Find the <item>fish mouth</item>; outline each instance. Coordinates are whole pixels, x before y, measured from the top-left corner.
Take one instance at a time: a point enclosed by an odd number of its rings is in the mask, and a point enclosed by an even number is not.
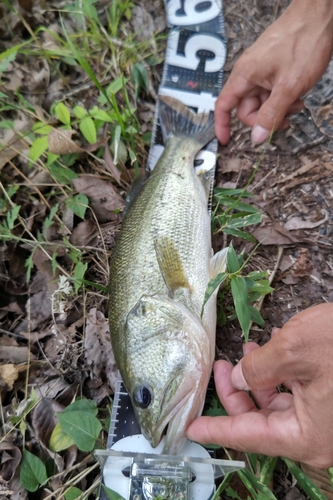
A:
[[[186,438],[183,429],[178,425],[181,421],[184,413],[188,414],[182,410],[186,407],[194,388],[190,388],[180,401],[179,401],[169,413],[168,408],[165,411],[166,414],[150,438],[150,444],[154,449],[160,443],[164,435],[165,435],[166,442],[164,448],[163,453],[174,454],[171,446],[166,446],[167,444],[176,442],[177,450],[180,449]]]

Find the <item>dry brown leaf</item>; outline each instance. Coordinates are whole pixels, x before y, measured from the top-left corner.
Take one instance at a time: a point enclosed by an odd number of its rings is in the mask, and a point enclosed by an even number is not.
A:
[[[255,238],[263,245],[287,245],[295,242],[294,237],[290,236],[279,231],[272,225],[267,225],[256,228],[254,232],[252,233]],[[288,232],[284,229],[285,233]]]
[[[10,495],[10,500],[25,500],[28,498],[28,494],[27,490],[25,490],[20,481],[20,478],[19,471],[17,471],[12,479],[9,483],[8,486],[12,493],[11,497]]]
[[[5,388],[7,391],[13,389],[14,384],[18,377],[20,372],[24,371],[27,369],[27,365],[4,364],[0,365],[0,393],[3,382],[5,384]]]
[[[115,212],[124,206],[123,200],[114,186],[110,183],[98,177],[90,175],[84,175],[72,180],[75,188],[79,193],[84,194],[88,197],[90,202],[89,204],[93,210],[97,218],[101,222],[109,221],[115,219]]]
[[[57,424],[58,420],[56,416],[56,412],[61,412],[65,407],[56,401],[48,397],[42,397],[39,403],[35,408],[33,413],[32,424],[35,431],[37,439],[47,448],[48,448],[51,435],[56,424]]]
[[[308,162],[304,165],[287,176],[283,178],[278,180],[277,183],[284,183],[290,180],[292,180],[296,177],[302,175],[318,165],[318,158],[314,161],[309,163]]]
[[[224,157],[219,161],[219,165],[221,168],[222,173],[239,172],[242,170],[246,170],[250,168],[250,162],[245,159],[237,158],[230,158],[225,161]]]
[[[298,217],[293,217],[288,220],[287,223],[284,224],[284,228],[288,230],[307,229],[309,229],[317,227],[321,225],[327,221],[328,217],[328,213],[324,210],[320,211],[325,214],[325,216],[322,220],[314,222],[312,222],[309,220],[304,220]]]
[[[21,139],[20,133],[19,132],[29,128],[31,126],[31,122],[26,119],[22,120],[15,120],[14,122],[13,129],[8,129],[2,132],[0,139],[0,144],[1,148],[0,153],[0,170],[9,161],[25,150],[28,150],[29,144],[25,139]]]
[[[19,6],[23,9],[28,12],[32,12],[33,5],[33,1],[31,0],[18,0]]]
[[[91,379],[99,379],[102,383],[102,373],[105,372],[109,383],[110,388],[114,391],[117,378],[117,369],[115,360],[111,345],[108,320],[105,318],[103,313],[94,308],[89,311],[87,317],[86,326],[85,349],[85,358],[87,367],[91,370]]]
[[[110,149],[106,144],[104,152],[104,164],[107,171],[109,171],[119,185],[121,182],[120,172],[115,164],[114,164]]]
[[[77,144],[72,140],[72,136],[75,131],[73,130],[54,129],[48,134],[48,138],[49,150],[54,154],[58,154],[58,155],[74,153],[82,153],[83,149]]]
[[[308,248],[299,248],[297,258],[291,268],[291,272],[293,276],[306,276],[310,275],[313,268],[312,256],[311,253]]]
[[[20,347],[10,346],[0,346],[0,361],[10,364],[18,364],[23,363],[28,361],[28,359],[32,360],[36,359],[36,356],[29,352],[28,348],[24,346]]]
[[[291,259],[290,255],[283,255],[279,263],[279,270],[283,272],[287,271],[293,264],[293,260]]]
[[[10,439],[6,439],[0,442],[0,452],[2,452],[1,461],[1,477],[6,481],[10,481],[13,477],[16,471],[21,459],[21,452],[18,447],[16,447]]]
[[[94,246],[97,241],[97,228],[95,223],[90,219],[86,219],[77,225],[72,232],[70,239],[70,242],[75,246]]]

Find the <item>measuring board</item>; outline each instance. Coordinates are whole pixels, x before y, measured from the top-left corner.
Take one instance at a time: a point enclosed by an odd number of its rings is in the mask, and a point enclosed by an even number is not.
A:
[[[213,459],[202,446],[188,441],[178,457],[161,455],[163,447],[163,441],[156,449],[152,449],[141,433],[139,425],[136,420],[130,398],[119,375],[116,386],[107,446],[107,450],[96,450],[95,455],[103,468],[103,483],[127,500],[148,500],[156,498],[182,498],[186,500],[209,500],[214,492],[216,478],[244,467],[244,462],[227,461]],[[222,10],[222,0],[201,1],[195,0],[164,0],[169,29],[164,68],[159,94],[173,97],[190,107],[197,113],[214,112],[215,102],[222,88],[223,69],[226,58],[226,46],[224,22]],[[214,139],[196,156],[194,165],[195,169],[210,171],[213,186],[218,141]],[[162,135],[156,110],[153,129],[153,136],[146,169],[153,170],[164,149]],[[166,496],[166,483],[173,486],[173,496]],[[99,499],[104,500],[108,498],[102,487]]]

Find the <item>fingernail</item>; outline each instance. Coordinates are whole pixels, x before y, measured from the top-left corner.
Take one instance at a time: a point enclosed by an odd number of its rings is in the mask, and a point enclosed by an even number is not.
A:
[[[263,142],[268,139],[270,135],[270,131],[264,128],[259,125],[258,125],[254,127],[252,131],[251,138],[253,142],[259,144]]]
[[[232,371],[231,376],[231,380],[234,387],[239,390],[248,390],[248,387],[242,371],[242,364],[240,361],[234,368]]]
[[[273,336],[277,334],[280,330],[281,329],[277,327],[273,327],[272,331],[271,332],[271,336]]]

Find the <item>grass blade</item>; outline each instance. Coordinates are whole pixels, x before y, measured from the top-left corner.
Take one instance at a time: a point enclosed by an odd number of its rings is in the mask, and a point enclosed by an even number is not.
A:
[[[294,476],[297,481],[299,485],[312,500],[327,500],[327,498],[308,476],[305,475],[295,464],[295,463],[287,458],[283,458],[284,461],[292,475]]]

